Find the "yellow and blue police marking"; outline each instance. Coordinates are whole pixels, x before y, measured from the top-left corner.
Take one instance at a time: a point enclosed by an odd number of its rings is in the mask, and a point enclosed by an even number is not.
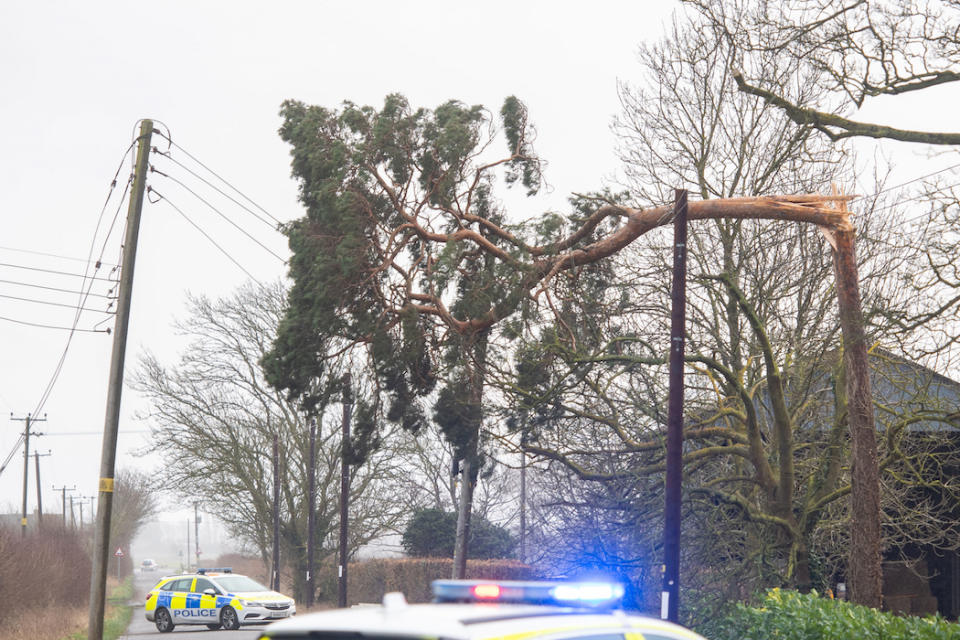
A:
[[[222,607],[229,605],[238,610],[243,609],[233,594],[219,595],[214,599],[203,594],[190,592],[179,596],[177,592],[161,591],[156,596],[152,607],[148,604],[147,609],[154,610],[161,608],[165,608],[170,611],[174,621],[178,620],[202,618],[219,619],[219,614]]]

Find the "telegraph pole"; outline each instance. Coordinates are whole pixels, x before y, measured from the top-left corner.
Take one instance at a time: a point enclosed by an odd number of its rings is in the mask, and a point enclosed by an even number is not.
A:
[[[194,546],[195,550],[196,566],[199,567],[200,565],[199,532],[199,522],[200,520],[198,510],[199,502],[194,502],[195,515],[194,520]]]
[[[274,473],[273,492],[273,570],[271,578],[271,588],[276,591],[279,591],[279,488],[279,448],[278,435],[275,433],[273,437],[273,469]]]
[[[22,504],[21,535],[22,539],[26,536],[27,528],[27,506],[29,459],[29,451],[30,427],[32,423],[46,421],[45,417],[41,419],[33,418],[29,412],[25,418],[14,418],[12,412],[10,419],[16,421],[22,421],[25,423],[24,432],[24,464],[23,481]],[[32,434],[36,436],[42,434]]]
[[[76,486],[68,487],[64,486],[58,489],[54,484],[53,491],[62,491],[62,508],[63,526],[65,530],[67,526],[66,513],[66,492],[76,490]]]
[[[315,468],[316,418],[312,414],[309,418],[309,449],[307,474],[308,478],[308,507],[307,530],[307,543],[306,604],[307,608],[313,607],[315,594],[314,579],[314,564],[315,507],[316,495],[315,478],[316,472]]]
[[[686,250],[687,232],[687,191],[679,189],[675,191],[674,244],[674,260],[672,290],[671,337],[669,360],[669,384],[665,495],[664,554],[664,570],[661,603],[661,618],[674,622],[678,621],[681,508],[684,374]]]
[[[339,530],[339,560],[338,583],[338,607],[343,608],[347,607],[348,525],[348,513],[350,472],[347,453],[349,449],[350,435],[350,423],[353,403],[351,386],[352,382],[351,373],[346,373],[343,379],[343,407],[341,453],[340,523]]]
[[[88,623],[88,640],[102,640],[107,570],[110,557],[109,540],[111,520],[117,441],[120,414],[126,344],[132,295],[132,289],[141,213],[143,204],[153,123],[150,119],[141,120],[134,179],[130,193],[123,250],[123,256],[109,380],[99,482],[99,506],[97,511]]]
[[[35,463],[36,486],[37,490],[37,507],[38,529],[42,528],[42,517],[43,513],[42,504],[42,497],[40,473],[39,461],[39,457],[44,457],[52,455],[49,449],[46,453],[42,454],[38,451],[34,453]]]
[[[525,563],[526,557],[526,464],[527,460],[526,451],[526,431],[524,430],[521,435],[520,456],[521,454],[520,469],[520,529],[519,552],[519,559],[521,563]]]

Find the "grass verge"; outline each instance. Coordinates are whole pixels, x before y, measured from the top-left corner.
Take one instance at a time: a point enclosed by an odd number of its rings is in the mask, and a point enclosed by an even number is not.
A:
[[[104,619],[103,636],[104,640],[114,640],[124,634],[132,618],[132,608],[128,604],[134,593],[133,580],[131,575],[119,583],[112,579],[108,581],[108,589],[109,593],[106,604]],[[87,635],[87,623],[85,622],[80,630],[75,631],[65,636],[54,636],[59,640],[86,640]]]

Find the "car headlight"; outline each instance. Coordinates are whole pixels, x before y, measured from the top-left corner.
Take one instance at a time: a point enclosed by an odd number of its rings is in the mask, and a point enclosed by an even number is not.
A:
[[[261,607],[265,606],[263,602],[250,600],[245,600],[241,599],[240,602],[242,606],[247,607]]]

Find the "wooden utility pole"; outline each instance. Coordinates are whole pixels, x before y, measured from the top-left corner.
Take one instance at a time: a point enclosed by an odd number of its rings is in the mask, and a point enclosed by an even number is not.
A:
[[[307,468],[308,486],[307,544],[306,605],[308,609],[313,606],[315,593],[314,570],[314,547],[315,525],[316,496],[315,477],[316,473],[315,462],[316,432],[317,425],[315,416],[311,415],[308,420],[309,436],[308,469]]]
[[[348,461],[348,455],[350,439],[350,423],[353,403],[352,394],[352,378],[348,372],[343,379],[343,404],[341,454],[340,520],[339,535],[338,603],[338,607],[343,608],[347,607],[348,529],[348,515],[350,472]]]
[[[520,463],[520,508],[519,515],[520,521],[519,560],[521,563],[525,563],[526,557],[526,465],[527,461],[526,450],[526,429],[521,433],[520,454],[521,458]]]
[[[198,510],[199,503],[196,500],[193,504],[195,513],[194,520],[194,543],[196,568],[200,566],[200,556],[201,552],[199,548],[199,524],[200,520]]]
[[[63,526],[65,530],[67,526],[66,511],[66,492],[76,490],[76,486],[70,487],[69,488],[65,486],[58,488],[54,484],[53,490],[62,492],[62,508]]]
[[[39,457],[51,456],[49,449],[46,453],[42,454],[38,451],[34,453],[37,496],[37,517],[38,529],[42,527],[42,518],[43,514],[42,503],[42,498],[41,483],[39,461]]]
[[[279,484],[280,480],[279,463],[279,448],[278,435],[275,433],[273,437],[273,469],[274,473],[273,484],[273,557],[272,559],[273,569],[271,577],[271,588],[276,591],[279,591],[279,564],[280,560],[279,545]]]
[[[687,191],[678,189],[675,193],[674,218],[674,257],[671,302],[671,338],[669,354],[669,385],[665,491],[664,562],[663,583],[661,601],[661,618],[674,622],[678,622],[679,598],[682,463],[684,379],[686,250],[687,234]]]
[[[142,120],[140,129],[134,177],[129,199],[117,309],[110,369],[99,482],[99,506],[97,512],[88,621],[88,640],[102,640],[107,572],[110,558],[109,539],[112,510],[117,440],[120,414],[126,344],[132,295],[132,288],[141,214],[144,197],[153,124],[152,120]]]
[[[29,458],[29,443],[31,434],[37,436],[42,434],[31,433],[30,428],[33,423],[45,421],[46,418],[33,418],[29,412],[25,418],[14,418],[12,413],[10,419],[16,421],[21,421],[25,423],[23,436],[24,440],[24,463],[23,480],[22,503],[21,534],[22,538],[26,536],[28,519],[27,514],[28,484]]]

